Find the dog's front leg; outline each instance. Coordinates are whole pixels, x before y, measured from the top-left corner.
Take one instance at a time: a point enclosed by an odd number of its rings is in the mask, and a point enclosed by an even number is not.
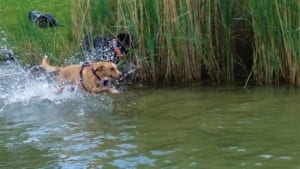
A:
[[[92,88],[92,92],[95,93],[110,92],[112,94],[117,94],[120,92],[118,90],[111,88],[107,87],[103,87],[101,88]]]
[[[57,91],[54,93],[57,94],[57,95],[62,93],[64,89],[64,87],[59,87]]]
[[[119,94],[119,90],[113,88],[109,88],[109,92],[112,94]]]
[[[64,81],[60,79],[58,83],[58,89],[55,93],[56,95],[57,93],[57,95],[62,93],[64,89],[66,84],[65,83]]]

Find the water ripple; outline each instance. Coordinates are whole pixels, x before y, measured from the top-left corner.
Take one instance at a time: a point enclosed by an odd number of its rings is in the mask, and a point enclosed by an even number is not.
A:
[[[141,155],[137,156],[129,157],[126,158],[113,160],[114,161],[110,162],[111,165],[119,168],[122,169],[122,168],[127,169],[129,168],[132,169],[138,168],[139,164],[140,165],[154,166],[156,164],[154,164],[156,160],[155,159],[151,159],[145,156]]]

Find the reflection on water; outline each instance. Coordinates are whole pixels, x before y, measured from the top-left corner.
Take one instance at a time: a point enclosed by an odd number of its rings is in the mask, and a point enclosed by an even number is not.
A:
[[[71,92],[66,92],[61,95],[55,95],[56,85],[54,77],[41,73],[33,73],[29,70],[25,70],[13,62],[5,61],[0,64],[0,162],[0,168],[123,168],[250,168],[300,168],[300,137],[299,132],[300,128],[299,117],[300,107],[298,103],[300,95],[298,90],[281,88],[257,88],[253,89],[227,88],[154,89],[130,89],[119,95],[115,96],[109,94],[95,95],[79,91]]]

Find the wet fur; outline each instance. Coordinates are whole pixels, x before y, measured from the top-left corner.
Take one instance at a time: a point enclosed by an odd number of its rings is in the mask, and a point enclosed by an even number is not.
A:
[[[59,84],[61,89],[60,90],[62,91],[65,85],[68,84],[75,84],[83,88],[80,81],[80,73],[81,65],[70,65],[63,67],[58,67],[50,65],[48,61],[48,57],[46,56],[45,56],[42,61],[42,68],[43,68],[48,72],[58,72],[58,76]],[[94,75],[89,66],[88,66],[84,68],[83,67],[82,76],[82,80],[86,89],[87,90],[92,93],[110,92],[110,93],[114,94],[118,93],[118,90],[111,88],[107,86],[100,86],[99,79]],[[117,68],[116,64],[115,64],[111,62],[95,62],[97,63],[93,63],[93,67],[97,75],[102,79],[109,77],[109,78],[113,77],[114,78],[120,78],[121,73],[120,72]]]

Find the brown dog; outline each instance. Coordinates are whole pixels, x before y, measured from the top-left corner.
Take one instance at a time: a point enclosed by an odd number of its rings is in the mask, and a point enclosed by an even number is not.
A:
[[[99,93],[107,91],[113,94],[119,93],[119,91],[115,89],[111,88],[107,86],[101,87],[100,84],[101,79],[109,77],[109,78],[113,77],[114,78],[119,78],[121,74],[119,70],[117,68],[116,64],[115,64],[111,62],[97,62],[92,64],[74,65],[70,65],[63,67],[58,67],[50,65],[48,61],[48,58],[49,57],[45,56],[42,61],[42,67],[48,72],[58,72],[58,74],[59,84],[61,88],[60,91],[62,91],[64,87],[64,85],[69,84],[75,84],[92,93]]]

